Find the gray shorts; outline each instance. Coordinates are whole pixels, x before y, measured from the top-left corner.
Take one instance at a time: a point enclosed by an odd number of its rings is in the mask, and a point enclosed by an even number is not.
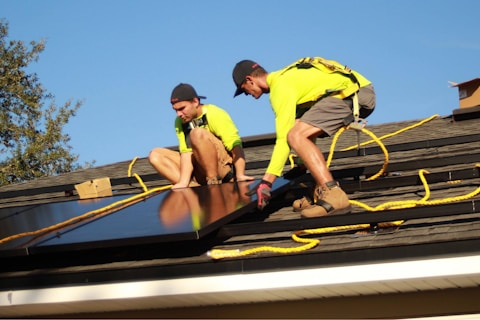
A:
[[[351,96],[342,100],[334,97],[328,97],[320,100],[313,104],[313,106],[300,117],[301,121],[318,128],[324,132],[319,137],[333,135],[337,130],[353,121],[353,101]],[[373,85],[370,84],[359,89],[358,98],[360,109],[360,118],[365,118],[372,113],[375,107],[376,99]]]

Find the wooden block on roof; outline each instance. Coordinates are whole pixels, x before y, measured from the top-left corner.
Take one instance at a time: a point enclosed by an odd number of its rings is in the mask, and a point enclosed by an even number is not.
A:
[[[85,199],[101,197],[112,196],[112,189],[109,176],[108,177],[100,178],[91,180],[75,185],[75,189],[76,189],[79,195],[80,199]]]

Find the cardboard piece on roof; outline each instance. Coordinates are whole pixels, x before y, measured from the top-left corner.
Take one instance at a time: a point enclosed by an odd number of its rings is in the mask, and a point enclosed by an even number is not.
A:
[[[85,199],[101,197],[112,196],[112,190],[109,176],[104,178],[100,178],[91,180],[75,185],[75,189],[76,189],[79,195],[80,199]]]

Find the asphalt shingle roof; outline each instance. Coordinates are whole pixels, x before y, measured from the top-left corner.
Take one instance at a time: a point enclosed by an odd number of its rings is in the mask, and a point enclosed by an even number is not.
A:
[[[299,177],[275,195],[268,207],[262,213],[250,206],[250,211],[201,239],[192,241],[124,246],[104,250],[95,247],[85,251],[40,257],[0,257],[0,290],[40,288],[48,284],[54,286],[76,283],[96,283],[149,279],[164,279],[204,275],[260,272],[267,270],[278,270],[416,258],[428,256],[439,257],[478,252],[480,247],[480,208],[478,195],[460,199],[454,198],[467,195],[479,188],[480,139],[478,118],[456,121],[454,117],[436,117],[431,120],[381,140],[388,150],[388,167],[381,177],[372,181],[365,180],[380,170],[385,161],[384,155],[375,142],[350,151],[343,149],[357,144],[357,131],[346,130],[338,139],[330,169],[352,200],[358,200],[372,207],[389,201],[418,200],[425,196],[425,188],[419,177],[419,169],[425,169],[429,172],[425,177],[431,192],[429,200],[440,200],[439,204],[418,206],[410,208],[372,212],[355,205],[352,214],[309,219],[302,219],[291,207],[293,200],[307,193],[313,186],[313,181],[309,174]],[[77,198],[72,185],[91,179],[110,176],[115,194],[141,193],[142,189],[136,178],[126,176],[131,160],[117,163],[0,188],[0,208],[64,201]],[[319,239],[320,243],[311,249],[291,254],[263,252],[243,257],[215,261],[206,254],[213,249],[235,249],[242,250],[263,246],[288,248],[300,246],[292,238],[292,231],[359,224],[368,224],[370,228],[334,231],[306,236]],[[260,178],[268,163],[275,135],[270,134],[244,138],[247,163],[247,174]],[[144,157],[134,163],[133,172],[138,174],[149,188],[165,185],[169,183],[156,173]],[[418,124],[422,119],[367,126],[378,138]],[[319,147],[327,156],[333,137],[315,141]],[[379,228],[378,223],[397,220],[405,220],[399,227]],[[369,136],[360,134],[361,143],[370,140]],[[285,172],[291,168],[286,164]]]

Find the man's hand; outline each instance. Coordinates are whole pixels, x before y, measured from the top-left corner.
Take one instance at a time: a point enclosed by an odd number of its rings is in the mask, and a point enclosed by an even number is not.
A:
[[[257,197],[257,206],[261,211],[268,204],[271,197],[271,193],[272,183],[269,183],[271,182],[265,180],[261,180],[255,187],[246,193],[244,193],[248,196],[251,196],[256,193]]]
[[[236,177],[236,181],[240,182],[241,181],[249,181],[254,180],[254,177],[250,176],[242,175],[237,175]]]
[[[182,183],[178,182],[180,183],[173,184],[171,188],[172,189],[176,189],[185,188],[189,187],[189,184],[188,183],[184,184],[186,183]]]

